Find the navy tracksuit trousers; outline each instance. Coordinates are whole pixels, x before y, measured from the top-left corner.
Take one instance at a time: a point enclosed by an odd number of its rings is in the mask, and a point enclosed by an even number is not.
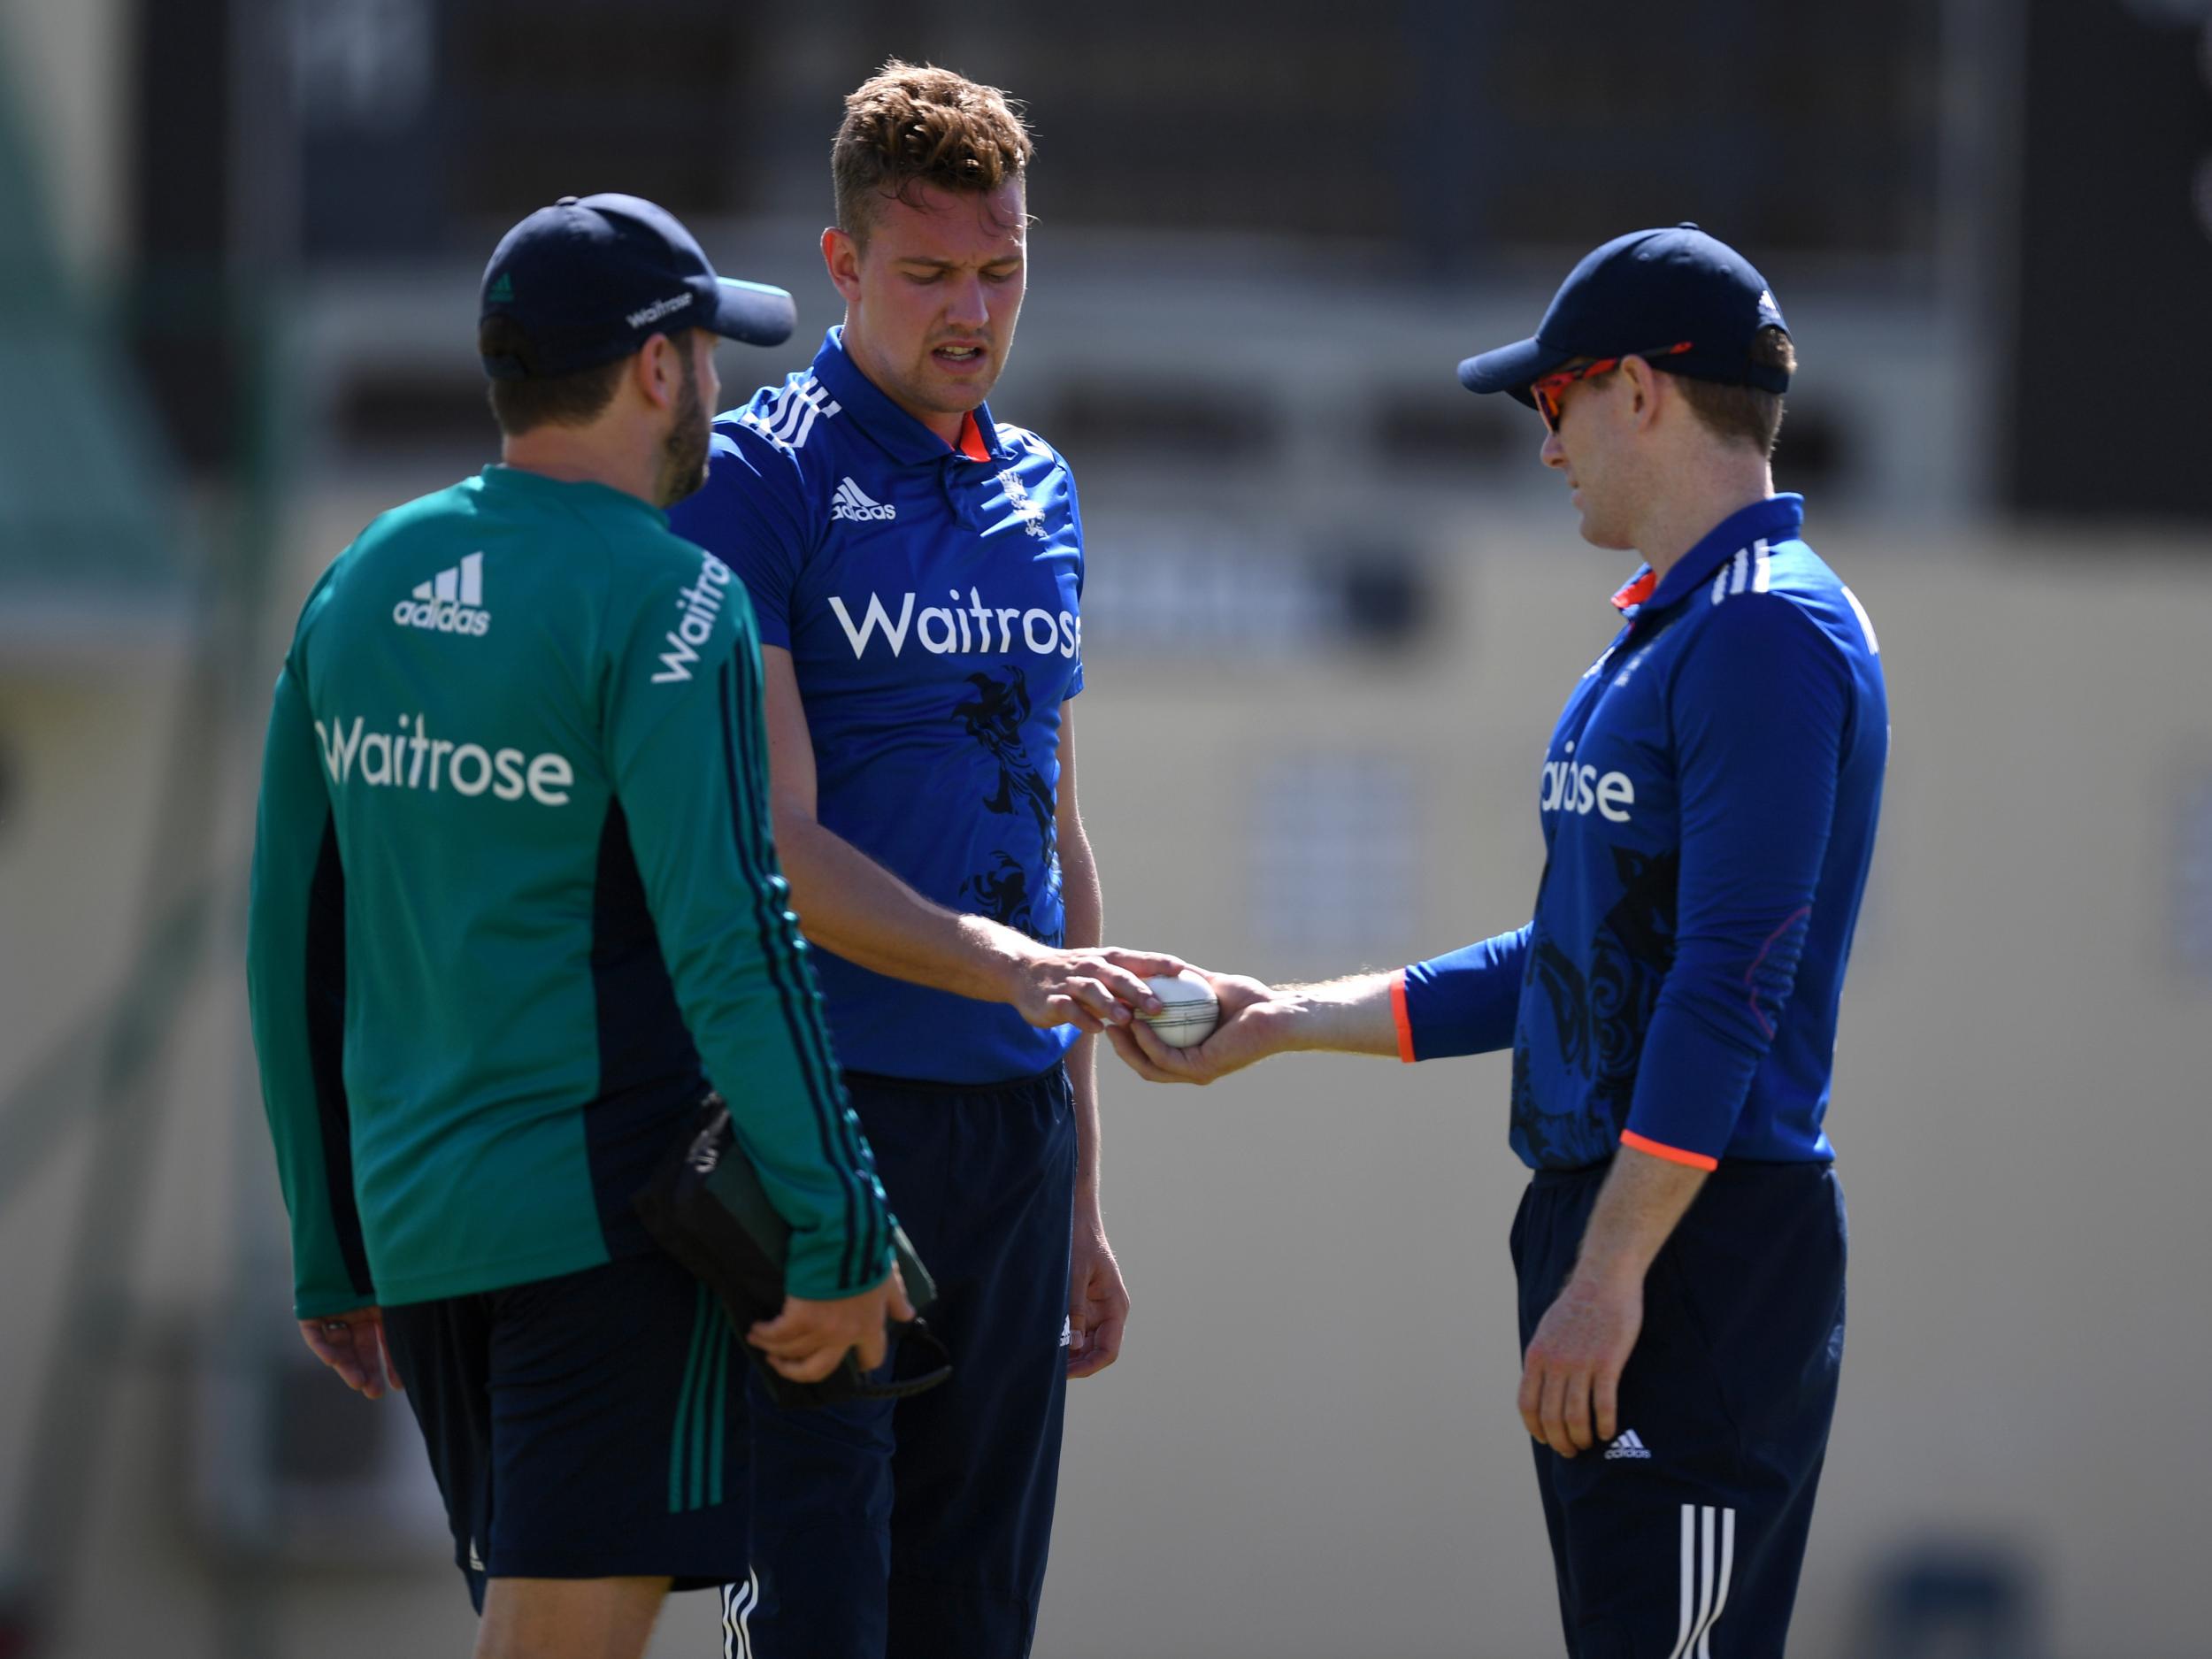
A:
[[[1846,1226],[1841,1194],[1830,1164],[1724,1163],[1709,1178],[1647,1275],[1643,1329],[1622,1379],[1617,1440],[1566,1459],[1540,1443],[1535,1454],[1570,1659],[1777,1659],[1783,1652],[1835,1402],[1843,1339]],[[1568,1276],[1609,1165],[1536,1173],[1512,1228],[1523,1350]]]
[[[1040,1077],[994,1087],[952,1086],[848,1074],[847,1082],[893,1209],[939,1286],[926,1317],[949,1348],[956,1370],[947,1384],[908,1400],[784,1412],[753,1388],[754,1573],[725,1591],[725,1652],[734,1659],[1023,1659],[1033,1638],[1055,1504],[1062,1432],[1076,1135],[1068,1077],[1057,1068]]]

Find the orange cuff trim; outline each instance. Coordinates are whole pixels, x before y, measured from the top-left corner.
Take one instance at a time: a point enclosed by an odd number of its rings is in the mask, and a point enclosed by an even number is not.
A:
[[[1711,1172],[1718,1168],[1717,1158],[1667,1146],[1631,1131],[1624,1131],[1620,1138],[1623,1145],[1661,1159]]]
[[[1391,980],[1391,1006],[1397,1035],[1399,1058],[1405,1064],[1416,1064],[1417,1058],[1407,1001],[1405,972],[1402,969]]]

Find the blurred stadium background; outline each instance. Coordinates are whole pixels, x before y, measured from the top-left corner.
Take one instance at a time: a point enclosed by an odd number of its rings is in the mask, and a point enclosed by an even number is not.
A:
[[[1083,801],[1108,883],[1110,936],[1276,978],[1406,961],[1521,920],[1540,862],[1529,782],[1571,678],[1609,636],[1618,561],[1581,546],[1525,412],[1457,391],[1454,360],[1525,331],[1573,257],[1619,230],[1692,218],[1753,254],[1781,294],[1804,362],[1778,466],[1880,626],[1897,721],[1887,814],[1851,989],[1832,1119],[1855,1225],[1850,1363],[1793,1651],[1809,1658],[2174,1659],[2202,1655],[2212,1079],[2212,17],[2208,0],[1859,0],[1857,4],[1136,0],[1015,15],[929,0],[807,5],[661,0],[0,0],[0,1657],[461,1654],[471,1627],[406,1408],[357,1401],[300,1352],[242,1002],[242,881],[266,689],[311,576],[379,510],[471,471],[495,451],[471,343],[477,273],[499,230],[560,193],[629,188],[679,210],[724,270],[793,288],[803,334],[782,352],[724,351],[731,387],[780,377],[838,315],[813,252],[840,96],[890,52],[951,65],[1026,98],[1038,138],[1032,296],[998,411],[1049,434],[1079,469],[1091,533]],[[1555,1607],[1514,1390],[1502,1059],[1420,1067],[1283,1062],[1202,1095],[1148,1091],[1108,1064],[1107,1214],[1137,1302],[1125,1363],[1074,1392],[1043,1656],[1550,1655]],[[655,1654],[712,1652],[708,1598],[679,1599]]]

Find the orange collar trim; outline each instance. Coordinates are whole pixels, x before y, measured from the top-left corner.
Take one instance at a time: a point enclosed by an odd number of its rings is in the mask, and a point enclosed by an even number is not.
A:
[[[1612,596],[1611,603],[1616,608],[1624,612],[1632,611],[1649,599],[1658,583],[1656,572],[1646,570],[1641,575],[1623,588]]]
[[[992,458],[973,412],[970,411],[964,414],[959,443],[956,447],[959,452],[972,461],[987,462]]]

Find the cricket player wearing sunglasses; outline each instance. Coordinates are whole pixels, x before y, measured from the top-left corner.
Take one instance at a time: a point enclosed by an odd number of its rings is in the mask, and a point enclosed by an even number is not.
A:
[[[1643,565],[1613,599],[1623,626],[1572,690],[1535,782],[1548,862],[1528,925],[1406,969],[1301,987],[1213,975],[1225,1020],[1200,1048],[1171,1051],[1141,1024],[1110,1033],[1122,1057],[1153,1079],[1204,1082],[1280,1050],[1320,1048],[1418,1061],[1511,1048],[1511,1147],[1533,1172],[1513,1229],[1525,1365],[1517,1405],[1533,1447],[1569,1649],[1578,1659],[1734,1659],[1783,1651],[1835,1401],[1844,1326],[1845,1217],[1825,1128],[1839,996],[1875,835],[1889,735],[1879,647],[1865,610],[1801,537],[1802,500],[1773,492],[1770,459],[1795,352],[1768,284],[1737,252],[1689,225],[1624,235],[1591,253],[1565,280],[1533,337],[1462,363],[1464,385],[1531,403],[1544,419],[1543,464],[1563,475],[1588,543],[1640,554]]]

